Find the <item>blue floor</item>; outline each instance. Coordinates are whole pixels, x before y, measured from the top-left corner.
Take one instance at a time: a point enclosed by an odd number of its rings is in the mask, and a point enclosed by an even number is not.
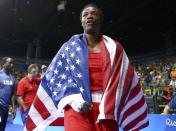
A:
[[[9,116],[5,131],[23,131],[23,124],[21,120],[20,113],[19,115],[19,111],[17,108],[17,111],[15,119],[13,121]],[[53,126],[49,126],[44,130],[47,131],[64,131],[64,127],[58,127],[60,126],[55,127]]]
[[[156,130],[161,131],[176,131],[176,115],[167,115],[153,114],[149,114],[149,123],[150,123],[148,127],[140,131],[158,131]],[[23,124],[21,120],[20,113],[19,115],[19,111],[17,108],[16,118],[13,120],[9,118],[7,123],[5,131],[23,131]],[[49,126],[43,131],[64,131],[64,127],[62,126]],[[121,128],[120,131],[122,131]]]

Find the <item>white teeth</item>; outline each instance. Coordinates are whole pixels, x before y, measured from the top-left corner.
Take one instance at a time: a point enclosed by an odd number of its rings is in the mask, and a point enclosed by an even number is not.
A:
[[[93,22],[87,22],[87,24],[93,24]]]
[[[93,23],[93,21],[87,21],[87,23]]]

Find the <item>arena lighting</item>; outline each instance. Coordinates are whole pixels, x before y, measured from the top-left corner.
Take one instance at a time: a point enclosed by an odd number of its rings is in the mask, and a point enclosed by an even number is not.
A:
[[[60,11],[65,11],[65,7],[67,2],[66,0],[63,0],[59,2],[61,3],[57,5],[57,10]]]

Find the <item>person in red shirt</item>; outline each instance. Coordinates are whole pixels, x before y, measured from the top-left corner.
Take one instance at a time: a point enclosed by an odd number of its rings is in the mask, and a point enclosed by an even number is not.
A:
[[[89,69],[90,85],[90,89],[92,97],[92,104],[85,102],[82,107],[80,111],[81,112],[76,112],[70,105],[66,106],[64,112],[64,127],[66,131],[70,131],[74,129],[74,130],[79,131],[118,131],[118,126],[115,120],[107,120],[103,121],[100,123],[96,122],[99,114],[99,107],[101,99],[105,90],[102,85],[105,85],[103,78],[104,74],[103,69],[103,63],[107,62],[105,56],[102,51],[107,52],[105,48],[104,47],[104,43],[102,38],[99,34],[99,28],[101,24],[103,15],[101,10],[95,5],[91,4],[85,6],[82,11],[81,14],[81,22],[84,29],[84,35],[86,36],[88,43],[88,61]]]
[[[28,70],[27,68],[28,73],[25,77],[20,80],[17,87],[17,93],[18,99],[17,99],[20,106],[20,111],[23,122],[25,122],[25,120],[28,114],[28,112],[36,95],[36,93],[40,83],[40,77],[38,75],[38,70],[39,70],[37,65],[35,64],[31,64],[30,66],[29,64]]]

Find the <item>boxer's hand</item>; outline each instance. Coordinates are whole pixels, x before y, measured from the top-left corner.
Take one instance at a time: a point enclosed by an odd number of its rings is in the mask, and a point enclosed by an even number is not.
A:
[[[80,111],[80,113],[87,113],[91,112],[93,105],[87,102],[85,102],[82,107]]]

